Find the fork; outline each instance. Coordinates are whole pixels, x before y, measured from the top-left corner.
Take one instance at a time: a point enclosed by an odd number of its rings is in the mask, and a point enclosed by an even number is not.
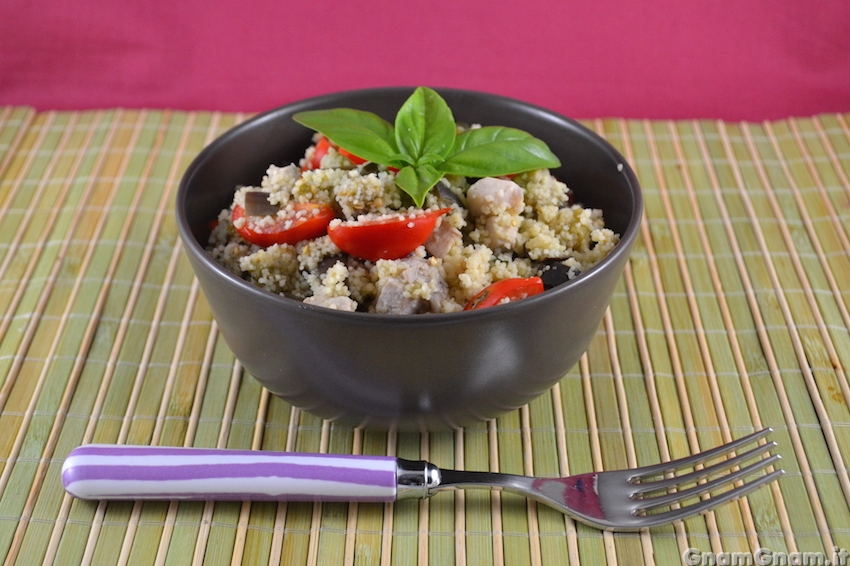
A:
[[[775,463],[781,456],[768,454],[777,444],[771,441],[736,455],[735,451],[768,435],[773,430],[765,429],[732,442],[682,459],[635,469],[587,473],[559,478],[533,477],[500,473],[441,469],[425,461],[413,461],[384,456],[340,455],[217,449],[91,444],[73,449],[62,466],[62,481],[67,492],[80,499],[131,500],[349,501],[387,502],[416,498],[424,499],[444,490],[464,488],[486,488],[514,492],[550,506],[583,523],[609,531],[633,531],[686,518],[742,496],[784,474],[779,468],[744,483],[744,479]]]

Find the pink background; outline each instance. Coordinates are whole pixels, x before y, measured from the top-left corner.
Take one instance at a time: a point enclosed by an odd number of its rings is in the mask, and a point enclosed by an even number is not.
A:
[[[0,0],[0,104],[30,105],[40,109],[79,109],[122,106],[257,112],[312,95],[354,88],[395,85],[469,88],[519,98],[574,117],[772,119],[825,112],[850,112],[850,0],[563,0],[541,1],[380,0],[291,2],[279,0]]]

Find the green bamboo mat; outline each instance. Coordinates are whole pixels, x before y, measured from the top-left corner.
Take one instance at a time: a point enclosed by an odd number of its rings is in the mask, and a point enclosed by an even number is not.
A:
[[[713,553],[754,553],[762,547],[777,555],[850,549],[850,387],[846,372],[850,359],[850,115],[825,115],[765,123],[600,120],[585,123],[609,139],[633,164],[644,188],[647,215],[641,237],[595,339],[581,362],[550,392],[512,414],[462,430],[426,434],[378,432],[326,423],[271,396],[243,371],[223,342],[178,241],[172,204],[181,173],[204,145],[246,116],[219,113],[154,111],[35,112],[18,106],[0,109],[0,554],[7,564],[72,564],[513,565],[684,564],[683,553],[709,564]],[[63,459],[73,447],[86,442],[175,445],[398,455],[450,467],[552,476],[656,463],[705,449],[765,426],[773,426],[787,476],[742,500],[680,523],[634,534],[603,534],[517,496],[481,491],[438,495],[430,500],[384,504],[93,503],[65,496],[58,477]]]

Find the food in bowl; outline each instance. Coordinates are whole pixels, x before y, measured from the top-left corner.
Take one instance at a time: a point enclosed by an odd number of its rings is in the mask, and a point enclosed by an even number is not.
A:
[[[299,163],[271,164],[257,185],[237,187],[231,204],[219,214],[207,248],[212,257],[229,271],[273,293],[331,309],[389,314],[443,313],[489,307],[525,298],[577,277],[607,256],[620,240],[618,234],[606,227],[601,211],[576,204],[569,188],[548,170],[561,164],[543,142],[519,130],[489,126],[456,124],[447,103],[434,91],[420,86],[401,107],[394,126],[373,114],[352,109],[318,110],[296,114],[293,118],[317,131]]]
[[[605,225],[619,235],[619,242],[604,259],[577,277],[543,293],[504,305],[461,312],[418,316],[347,312],[312,306],[263,289],[224,268],[208,251],[210,221],[233,202],[234,187],[259,183],[271,163],[298,163],[311,143],[312,132],[292,118],[304,111],[353,107],[391,119],[414,90],[404,86],[333,93],[290,103],[254,116],[219,136],[193,160],[182,177],[175,204],[175,220],[189,261],[223,339],[247,374],[291,405],[320,417],[357,426],[423,431],[465,426],[512,411],[549,390],[577,363],[595,336],[640,233],[643,204],[639,181],[625,158],[599,135],[569,118],[518,100],[468,90],[438,89],[458,121],[470,124],[497,124],[521,129],[544,141],[562,163],[553,172],[587,208],[604,210]]]

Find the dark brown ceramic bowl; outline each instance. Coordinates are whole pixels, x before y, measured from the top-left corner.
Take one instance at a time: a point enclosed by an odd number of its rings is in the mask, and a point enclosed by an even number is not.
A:
[[[549,111],[515,100],[479,92],[439,89],[459,122],[518,127],[544,140],[564,164],[554,174],[569,185],[582,205],[602,209],[607,226],[620,234],[621,241],[607,258],[574,280],[525,300],[486,309],[455,313],[407,316],[341,312],[305,304],[260,289],[221,268],[205,251],[210,221],[230,204],[236,185],[258,184],[269,164],[296,163],[310,142],[312,132],[290,119],[294,113],[304,110],[347,107],[372,111],[391,121],[412,88],[383,88],[336,93],[286,105],[258,116],[230,130],[204,149],[188,168],[180,184],[176,206],[180,237],[224,338],[244,367],[266,388],[296,406],[321,417],[358,425],[412,429],[432,429],[461,426],[518,408],[548,390],[579,360],[598,328],[638,233],[643,208],[639,184],[626,160],[604,140],[576,122]]]

